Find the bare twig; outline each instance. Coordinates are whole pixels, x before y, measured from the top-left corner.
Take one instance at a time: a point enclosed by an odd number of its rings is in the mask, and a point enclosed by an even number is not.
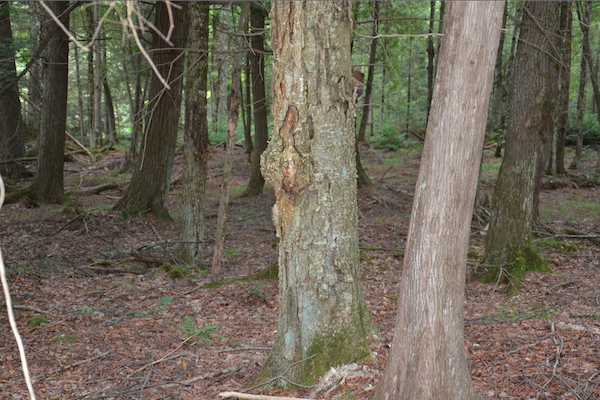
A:
[[[30,311],[42,314],[46,314],[55,315],[54,313],[40,309],[35,307],[24,305],[13,305],[14,310],[15,309],[19,309],[23,310]]]
[[[217,396],[224,398],[235,398],[247,400],[309,400],[307,399],[292,397],[281,397],[277,396],[259,395],[255,395],[237,392],[230,391],[228,392],[222,392]]]
[[[264,386],[279,379],[282,379],[291,384],[295,386],[306,388],[311,388],[314,386],[307,386],[298,384],[291,381],[284,377],[290,369],[296,365],[304,362],[315,357],[318,354],[313,354],[313,355],[301,360],[295,362],[288,366],[285,371],[281,374],[264,382],[254,386],[248,389],[244,390],[244,392],[249,392],[247,391],[253,390],[259,387]]]

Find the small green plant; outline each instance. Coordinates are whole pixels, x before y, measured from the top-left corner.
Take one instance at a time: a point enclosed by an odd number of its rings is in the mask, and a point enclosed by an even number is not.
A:
[[[77,337],[78,336],[68,334],[66,335],[60,335],[51,340],[53,341],[52,342],[56,344],[67,344],[75,341]]]
[[[174,296],[168,296],[162,299],[161,299],[159,303],[155,306],[153,312],[158,313],[156,314],[160,313],[168,308],[171,303],[174,299]]]
[[[99,315],[98,312],[95,311],[87,307],[79,307],[78,309],[79,311],[83,311],[89,314],[93,317],[97,317]]]
[[[225,257],[228,258],[232,258],[237,256],[241,251],[241,249],[237,248],[228,247],[226,252],[225,253]]]
[[[186,339],[195,338],[199,341],[211,342],[210,335],[213,332],[217,329],[217,326],[211,325],[198,329],[195,324],[191,317],[185,316],[183,321],[183,325],[178,324],[172,321],[167,321],[167,323],[177,326],[186,336]]]
[[[245,284],[243,285],[250,294],[254,296],[259,298],[263,298],[264,297],[263,290],[267,285],[261,282],[256,282],[253,284]]]
[[[35,316],[37,317],[27,318],[27,322],[34,328],[38,328],[42,323],[47,323],[48,321],[45,317],[39,316]]]
[[[244,192],[247,188],[247,185],[242,185],[244,186],[232,187],[230,189],[230,194],[231,196],[235,196],[240,194]]]

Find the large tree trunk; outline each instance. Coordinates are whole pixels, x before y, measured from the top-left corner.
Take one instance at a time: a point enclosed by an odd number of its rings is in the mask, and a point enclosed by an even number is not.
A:
[[[589,1],[577,2],[577,9],[581,30],[583,34],[583,56],[584,56],[589,69],[594,96],[594,104],[596,105],[598,110],[600,110],[600,91],[597,79],[597,65],[595,65],[592,57],[592,53],[589,36],[589,29],[590,25],[589,23],[591,15],[591,5]],[[597,114],[598,121],[600,122],[600,111]]]
[[[23,166],[17,162],[11,161],[25,156],[24,129],[22,122],[21,107],[18,90],[18,85],[13,85],[7,90],[3,89],[13,83],[16,78],[16,72],[14,47],[10,17],[9,2],[3,1],[0,5],[0,162],[0,172],[6,178],[17,179],[23,174]]]
[[[171,38],[174,48],[170,47],[158,34],[154,33],[152,58],[159,72],[172,88],[167,90],[156,75],[152,75],[149,99],[150,121],[140,151],[130,187],[114,208],[123,210],[124,217],[139,214],[144,214],[149,211],[158,218],[171,219],[166,206],[174,157],[181,103],[182,78],[184,61],[183,50],[186,46],[187,30],[184,20],[184,12],[172,6],[174,27]],[[169,12],[164,2],[157,2],[155,27],[166,35],[170,27]]]
[[[182,207],[182,226],[180,236],[182,242],[179,248],[179,256],[185,262],[196,267],[203,266],[203,245],[205,226],[204,216],[207,173],[208,147],[207,95],[207,83],[208,61],[207,55],[191,51],[188,56],[187,81],[185,104],[184,151]],[[209,19],[209,2],[191,2],[186,4],[186,16],[189,29],[188,39],[190,48],[197,49],[208,49]]]
[[[56,33],[56,23],[48,17],[41,26],[41,36],[53,35],[42,54],[41,87],[42,105],[41,109],[40,130],[38,141],[38,163],[34,182],[37,198],[50,203],[60,203],[64,194],[63,170],[65,135],[67,111],[68,65],[69,39],[63,31]],[[64,13],[69,4],[66,0],[65,1],[48,2],[48,6],[56,16],[62,16],[61,20],[67,29],[69,25],[69,15]]]
[[[372,357],[365,337],[376,332],[365,303],[360,280],[358,242],[355,161],[355,111],[350,52],[351,12],[349,2],[273,2],[271,38],[274,50],[273,97],[274,132],[262,159],[262,169],[267,182],[274,187],[277,202],[273,209],[273,219],[279,241],[279,271],[280,287],[278,328],[273,349],[255,381],[262,383],[287,371],[286,378],[293,383],[311,385],[332,366]],[[270,386],[289,386],[288,382],[277,380]]]
[[[515,62],[505,154],[495,189],[492,216],[485,249],[485,264],[506,266],[502,268],[490,268],[483,277],[484,281],[495,282],[501,278],[509,283],[509,292],[516,292],[526,270],[548,271],[547,266],[531,246],[532,223],[535,212],[536,186],[540,185],[548,154],[548,148],[554,126],[554,113],[558,83],[558,71],[556,67],[559,11],[560,3],[529,1],[525,3],[520,37]],[[548,37],[554,38],[549,42]]]
[[[32,137],[37,137],[39,130],[39,114],[41,107],[40,69],[38,62],[34,62],[29,71],[28,88],[29,105],[27,119],[27,128]],[[40,35],[41,19],[46,13],[38,1],[33,1],[29,3],[29,9],[31,21],[31,37],[35,44],[32,50],[32,54],[36,53],[41,40]]]
[[[254,112],[255,140],[252,158],[252,172],[245,195],[257,195],[262,193],[264,186],[264,179],[260,170],[260,158],[262,154],[267,147],[268,139],[267,106],[265,83],[265,66],[264,43],[264,36],[256,33],[263,31],[265,26],[265,16],[263,12],[257,8],[251,6],[251,31],[254,35],[251,39],[252,48],[256,51],[250,53],[251,66],[252,70],[252,84],[254,104],[253,105]]]
[[[369,59],[368,74],[365,90],[364,100],[362,110],[361,124],[360,125],[358,135],[358,141],[363,143],[365,142],[366,130],[372,106],[372,97],[374,74],[374,66],[376,59],[379,12],[380,1],[374,1],[375,8],[373,18],[374,16],[373,37],[371,44]]]
[[[493,79],[494,64],[500,33],[503,2],[450,2],[448,7],[431,111],[409,229],[393,344],[387,367],[375,398],[416,400],[427,399],[477,399],[471,380],[465,352],[463,330],[465,277],[471,218]]]

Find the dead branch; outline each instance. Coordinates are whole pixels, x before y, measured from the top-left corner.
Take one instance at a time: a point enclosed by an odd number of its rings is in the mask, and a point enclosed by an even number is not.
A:
[[[269,396],[267,395],[255,395],[237,392],[229,391],[231,392],[221,392],[218,396],[225,398],[235,398],[249,400],[309,400],[307,399],[292,397]]]
[[[75,189],[64,193],[68,196],[73,195],[80,195],[87,196],[101,193],[101,192],[112,189],[119,188],[120,184],[114,182],[107,183],[91,187]]]
[[[70,132],[65,131],[65,135],[69,138],[79,147],[84,150],[84,151],[92,160],[94,163],[96,160],[96,159],[90,151],[82,144],[69,133]]]
[[[39,309],[35,307],[24,305],[13,305],[14,310],[15,309],[18,309],[30,311],[38,313],[45,314],[56,315],[54,313],[40,309]]]
[[[36,383],[44,379],[49,375],[50,375],[66,371],[80,365],[99,359],[104,357],[110,354],[111,350],[106,352],[98,355],[85,360],[80,361],[66,366],[64,367],[58,368],[42,375],[35,380],[34,383]]]

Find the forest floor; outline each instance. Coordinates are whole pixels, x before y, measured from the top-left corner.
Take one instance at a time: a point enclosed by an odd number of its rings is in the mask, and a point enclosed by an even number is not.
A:
[[[66,188],[88,188],[107,182],[119,182],[123,187],[88,196],[80,196],[62,206],[21,202],[4,206],[0,213],[0,245],[5,261],[19,330],[24,342],[38,399],[215,399],[221,391],[247,391],[268,354],[277,330],[278,280],[241,280],[210,288],[199,288],[210,280],[205,272],[176,267],[174,274],[164,262],[175,266],[181,187],[175,183],[168,204],[175,222],[160,221],[152,217],[123,220],[119,212],[110,210],[124,191],[131,172],[118,169],[124,152],[112,152],[93,165],[81,156],[81,162],[66,163]],[[554,234],[543,234],[535,242],[557,274],[528,273],[518,295],[509,297],[505,285],[468,282],[466,291],[465,346],[474,386],[481,399],[599,399],[600,395],[600,235],[600,189],[582,187],[575,178],[546,178],[541,199],[542,218]],[[375,185],[373,191],[359,190],[361,264],[366,300],[372,316],[386,342],[373,344],[374,359],[360,366],[331,372],[328,380],[311,389],[278,390],[271,395],[334,399],[371,399],[384,370],[393,333],[398,290],[415,182],[419,167],[419,154],[414,151],[384,152],[371,149],[362,151],[362,160]],[[224,267],[225,280],[251,275],[277,263],[277,244],[270,214],[275,199],[271,190],[256,198],[238,198],[251,173],[248,157],[237,147]],[[0,311],[0,398],[25,399],[27,395],[18,353],[5,311]],[[212,258],[224,149],[211,148],[205,255],[206,265]],[[485,227],[474,218],[469,258],[474,263],[482,259]],[[501,160],[486,156],[483,169],[484,193],[489,192]],[[590,173],[596,161],[591,152],[579,174]],[[174,177],[181,172],[181,155],[177,156]],[[589,233],[597,238],[574,235],[573,230]],[[172,278],[178,272],[184,272],[183,278]]]

